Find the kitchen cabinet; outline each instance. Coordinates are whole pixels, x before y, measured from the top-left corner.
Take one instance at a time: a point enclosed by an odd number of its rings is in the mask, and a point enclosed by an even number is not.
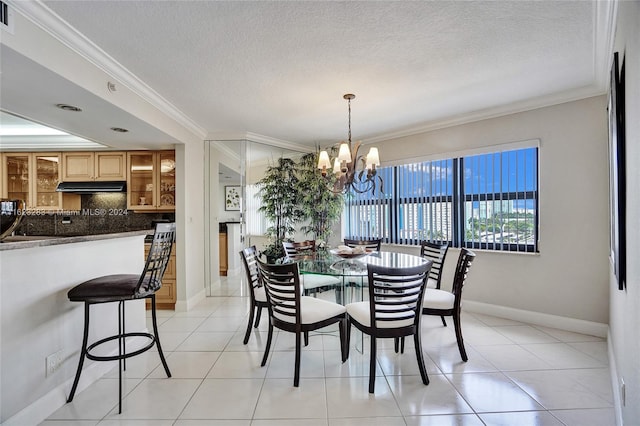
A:
[[[127,153],[127,209],[139,211],[175,211],[175,151],[132,151]]]
[[[122,181],[126,180],[126,152],[66,152],[62,154],[62,165],[63,181],[67,182],[78,181]]]
[[[222,276],[227,276],[228,268],[228,257],[227,240],[227,236],[226,232],[220,232],[219,235],[219,274]]]
[[[156,309],[166,309],[171,310],[175,309],[176,297],[176,266],[175,243],[164,275],[161,288],[156,293]],[[149,243],[145,243],[145,259],[147,258],[151,244]],[[150,309],[151,303],[149,299],[146,302],[147,309]]]
[[[7,198],[24,200],[28,209],[53,210],[62,208],[63,194],[55,191],[61,177],[61,153],[5,153],[2,157],[3,168],[2,191]]]

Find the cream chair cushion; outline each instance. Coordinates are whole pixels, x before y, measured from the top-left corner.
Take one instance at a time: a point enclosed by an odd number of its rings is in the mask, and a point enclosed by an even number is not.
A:
[[[301,322],[303,324],[310,324],[319,322],[345,313],[346,309],[344,306],[324,300],[308,296],[301,296],[300,306]],[[286,322],[295,323],[295,317],[282,315],[274,311],[274,317]]]
[[[256,301],[261,302],[267,302],[265,288],[262,286],[258,287],[254,287],[254,296]]]
[[[425,288],[423,300],[423,308],[434,309],[451,309],[454,307],[455,295],[451,292],[429,288]]]
[[[340,284],[340,280],[333,276],[317,274],[300,274],[300,280],[304,289],[307,290],[328,286],[334,286]]]
[[[366,327],[371,327],[370,310],[370,305],[369,301],[364,301],[347,304],[346,309],[349,316],[354,320]],[[377,328],[397,328],[411,326],[414,324],[414,318],[395,321],[377,321]],[[390,312],[389,314],[381,315],[380,318],[393,318],[394,314]],[[406,315],[406,311],[401,314]]]

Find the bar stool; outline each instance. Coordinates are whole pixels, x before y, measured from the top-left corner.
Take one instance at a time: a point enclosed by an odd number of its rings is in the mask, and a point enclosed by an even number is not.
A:
[[[84,302],[84,325],[83,340],[79,362],[73,385],[67,403],[73,400],[81,374],[85,357],[94,361],[119,361],[119,413],[122,413],[122,372],[126,367],[126,359],[140,354],[156,346],[167,376],[172,377],[160,344],[157,325],[155,293],[161,288],[163,276],[168,263],[175,238],[175,223],[157,223],[155,229],[154,236],[144,268],[141,275],[131,274],[117,274],[98,277],[82,283],[71,289],[68,293],[69,300],[73,302]],[[91,305],[112,302],[118,302],[118,334],[107,337],[88,345],[90,310]],[[153,334],[144,332],[125,332],[125,310],[124,301],[150,299],[153,328]],[[91,351],[103,344],[118,340],[118,354],[105,356],[92,354]],[[149,340],[145,346],[130,352],[126,352],[126,338],[141,337]]]

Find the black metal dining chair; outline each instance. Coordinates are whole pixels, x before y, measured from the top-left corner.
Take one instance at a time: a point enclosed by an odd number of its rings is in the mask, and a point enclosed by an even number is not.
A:
[[[346,308],[339,304],[308,296],[303,296],[301,290],[299,269],[297,263],[279,264],[267,264],[258,260],[260,278],[265,288],[267,297],[270,322],[267,341],[261,365],[266,365],[271,346],[274,327],[284,331],[295,333],[295,351],[294,386],[299,387],[302,338],[308,345],[308,333],[335,323],[339,324],[341,353],[343,363],[347,358],[345,344]]]
[[[440,289],[441,285],[442,273],[448,251],[449,245],[447,242],[440,243],[432,242],[424,240],[425,241],[421,241],[420,250],[420,256],[430,260],[433,262],[427,282],[427,288],[433,288]]]
[[[468,359],[464,344],[461,327],[461,313],[462,291],[468,275],[471,265],[475,258],[475,253],[468,249],[462,248],[459,255],[454,276],[452,290],[451,292],[445,290],[428,288],[425,290],[422,307],[422,314],[425,315],[449,316],[453,317],[455,331],[458,348],[462,359],[465,363]],[[447,323],[443,321],[444,327]]]
[[[71,302],[84,302],[84,324],[83,339],[79,361],[74,381],[67,402],[71,402],[74,397],[82,371],[85,358],[95,361],[118,361],[119,367],[119,413],[122,413],[122,371],[126,369],[126,359],[140,354],[156,346],[167,377],[172,377],[161,347],[157,326],[155,293],[161,288],[163,276],[167,266],[175,239],[175,223],[157,223],[145,265],[141,274],[117,274],[98,277],[77,285],[68,291],[68,297]],[[90,318],[90,309],[92,305],[118,302],[118,333],[114,335],[101,339],[89,345],[88,341]],[[150,299],[153,329],[153,333],[143,332],[125,332],[125,301]],[[97,355],[91,352],[101,345],[116,341],[118,345],[118,353],[114,355]],[[149,340],[146,345],[127,352],[126,343],[127,338],[145,338]]]
[[[248,343],[250,336],[255,314],[255,322],[254,327],[257,328],[260,322],[262,309],[268,307],[265,290],[260,281],[257,261],[258,255],[255,245],[243,249],[240,254],[245,270],[249,293],[251,308],[246,331],[243,342],[244,344]]]
[[[431,267],[431,260],[422,265],[403,268],[392,268],[368,264],[369,300],[347,304],[347,326],[346,351],[348,357],[349,351],[351,324],[370,337],[369,393],[374,393],[375,388],[376,356],[377,338],[392,338],[396,339],[413,335],[418,366],[423,383],[428,386],[429,382],[422,352],[420,326],[422,300],[429,271]]]
[[[382,238],[372,239],[356,239],[344,238],[344,245],[354,248],[355,247],[360,247],[364,246],[367,249],[380,252],[381,246]]]
[[[302,274],[300,278],[304,291],[304,295],[317,295],[318,291],[333,289],[341,291],[340,280],[333,276],[320,274]],[[301,242],[283,242],[283,248],[285,252],[287,261],[294,261],[306,258],[312,258],[316,253],[315,241],[310,240]],[[336,299],[338,300],[340,296],[336,293]]]
[[[447,242],[440,243],[425,241],[421,241],[420,250],[420,256],[432,261],[432,265],[429,274],[426,287],[429,288],[440,289],[443,269],[449,246]],[[394,348],[396,353],[399,352],[404,353],[404,339],[396,339],[394,343]],[[444,326],[446,326],[446,321],[444,316],[440,316]]]

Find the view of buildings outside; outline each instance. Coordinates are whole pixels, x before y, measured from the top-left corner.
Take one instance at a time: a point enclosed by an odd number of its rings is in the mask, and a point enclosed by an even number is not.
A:
[[[347,232],[349,236],[365,238],[382,237],[388,243],[415,244],[422,240],[453,241],[458,238],[457,245],[485,248],[519,250],[526,246],[527,251],[534,251],[537,238],[537,148],[522,149],[443,160],[425,162],[378,169],[385,182],[385,194],[357,193],[347,195]],[[462,215],[462,226],[457,225],[458,215]],[[456,232],[456,226],[463,227],[463,232]]]

